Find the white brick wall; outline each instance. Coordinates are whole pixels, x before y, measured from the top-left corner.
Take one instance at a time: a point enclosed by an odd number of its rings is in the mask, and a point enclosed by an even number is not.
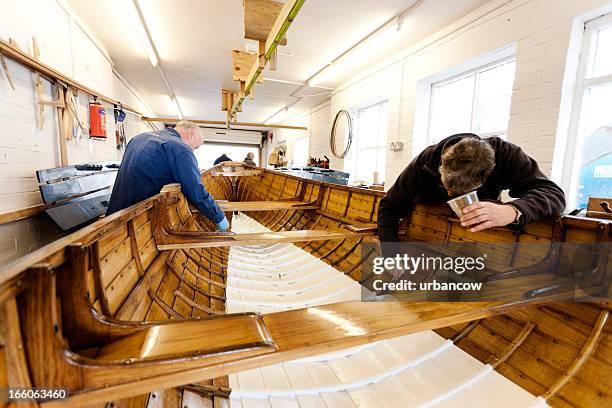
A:
[[[106,95],[116,98],[146,114],[153,114],[113,72],[111,64],[105,55],[73,18],[70,8],[62,0],[24,0],[17,2],[9,0],[0,0],[0,38],[7,42],[9,38],[14,38],[25,52],[32,53],[31,37],[36,37],[42,61],[69,76]],[[3,187],[0,191],[0,213],[41,203],[41,199],[36,180],[35,170],[60,166],[58,131],[55,109],[49,107],[45,108],[45,122],[43,131],[38,129],[37,107],[34,90],[33,74],[23,66],[7,58],[6,59],[17,90],[12,89],[0,68],[0,128],[2,132],[0,139],[0,183]],[[115,129],[111,105],[105,105],[107,109],[107,140],[103,142],[83,139],[78,143],[74,140],[68,143],[68,159],[71,164],[105,160],[115,160],[120,158],[115,146]],[[128,137],[145,130],[146,126],[135,116],[128,114],[126,129]],[[88,124],[88,95],[81,94],[79,98],[82,119]],[[46,100],[52,99],[50,83],[43,79]]]
[[[318,131],[324,128],[328,129],[337,110],[357,106],[383,94],[389,98],[388,141],[404,141],[404,151],[387,153],[386,186],[390,187],[400,172],[425,145],[426,131],[417,123],[422,116],[423,106],[417,106],[417,85],[421,80],[515,43],[517,64],[508,132],[508,139],[522,147],[537,160],[547,174],[551,174],[553,158],[559,155],[554,145],[564,146],[558,139],[567,137],[565,127],[559,122],[560,112],[567,113],[561,107],[563,98],[571,97],[572,87],[563,85],[573,81],[574,72],[567,71],[568,49],[574,26],[574,19],[588,14],[592,18],[610,9],[610,0],[516,0],[507,4],[494,0],[457,22],[389,60],[375,66],[341,85],[333,94],[330,101],[323,105],[329,112],[327,124],[317,122],[317,130],[311,129],[311,155],[329,154],[329,132]],[[332,160],[332,167],[342,169],[342,160]],[[483,10],[495,10],[485,15]]]

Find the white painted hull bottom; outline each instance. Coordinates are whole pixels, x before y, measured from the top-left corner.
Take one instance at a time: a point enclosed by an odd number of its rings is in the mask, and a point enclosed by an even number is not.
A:
[[[465,407],[546,407],[546,403],[499,374],[489,365],[485,365],[432,331],[428,331],[331,353],[274,365],[229,375],[231,391],[231,407]],[[227,312],[256,311],[266,313],[360,299],[360,288],[359,284],[314,256],[291,244],[239,246],[230,247],[227,284]],[[241,212],[233,219],[232,230],[236,232],[261,232],[269,230]]]

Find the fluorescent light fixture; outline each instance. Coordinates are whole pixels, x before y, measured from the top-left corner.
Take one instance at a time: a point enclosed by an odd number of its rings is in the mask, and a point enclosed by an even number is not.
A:
[[[263,122],[267,125],[273,123],[275,119],[276,119],[287,116],[291,110],[287,107],[283,107],[278,110],[268,119]]]
[[[177,99],[176,96],[173,99],[171,96],[172,103],[173,101],[173,106],[176,114],[179,119],[179,120],[183,120],[183,115]]]
[[[394,24],[390,25],[371,35],[363,42],[355,46],[337,58],[331,63],[325,66],[317,73],[308,80],[307,84],[311,87],[315,87],[320,84],[330,80],[337,76],[344,71],[350,70],[352,66],[362,65],[364,61],[371,61],[372,55],[376,53],[378,49],[384,46],[385,42],[391,41],[401,30],[401,26]]]
[[[143,19],[137,7],[136,0],[124,0],[123,3],[133,27],[147,55],[152,66],[155,67],[158,65],[158,58],[153,45],[145,27]]]

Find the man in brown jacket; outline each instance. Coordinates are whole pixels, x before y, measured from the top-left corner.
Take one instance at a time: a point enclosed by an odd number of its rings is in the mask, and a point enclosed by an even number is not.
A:
[[[476,190],[481,201],[464,208],[460,224],[474,232],[493,227],[509,225],[518,227],[548,216],[558,215],[565,209],[565,198],[562,189],[547,178],[540,170],[535,160],[529,156],[519,147],[498,137],[483,139],[472,133],[464,133],[451,136],[434,145],[428,147],[415,158],[400,175],[381,201],[378,212],[378,229],[380,242],[398,242],[399,223],[413,208],[415,203],[443,203],[455,196]],[[508,188],[510,196],[518,199],[507,203],[492,202],[487,200],[499,200],[501,192]]]

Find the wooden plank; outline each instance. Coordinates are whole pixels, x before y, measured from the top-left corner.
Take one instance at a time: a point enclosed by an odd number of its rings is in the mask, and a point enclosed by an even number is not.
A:
[[[294,130],[302,130],[306,131],[309,128],[301,126],[295,126],[279,124],[269,124],[250,122],[231,122],[230,127],[234,126],[241,127],[273,128],[285,129]],[[173,123],[177,123],[180,119],[176,118],[164,117],[141,117],[142,121],[156,122]],[[213,120],[199,119],[191,119],[189,120],[197,124],[216,125],[227,125],[226,121]]]
[[[259,41],[265,41],[273,27],[276,20],[282,9],[283,4],[272,0],[244,0],[244,38]],[[280,45],[286,45],[287,41],[285,37]]]
[[[93,96],[97,96],[99,100],[107,102],[111,104],[122,106],[124,110],[128,110],[140,115],[139,111],[127,104],[113,98],[107,96],[90,88],[63,74],[49,66],[35,59],[21,50],[0,39],[0,52],[6,56],[18,62],[32,70],[37,71],[41,74],[49,78],[61,81],[63,83],[79,90]]]
[[[149,269],[145,273],[145,275],[136,286],[129,295],[127,299],[121,307],[118,313],[116,313],[116,317],[121,320],[143,320],[147,309],[150,304],[143,301],[146,297],[149,287],[157,288],[165,270],[165,263],[171,252],[161,252]]]
[[[155,243],[155,239],[151,238],[143,248],[139,250],[139,256],[142,264],[143,270],[147,270],[158,254]]]
[[[113,280],[105,290],[109,308],[114,317],[116,311],[119,309],[123,302],[129,295],[139,280],[140,276],[136,262],[133,258],[132,261],[124,268],[119,273]]]
[[[158,408],[177,407],[181,407],[182,399],[182,394],[180,390],[176,388],[169,388],[171,389],[157,390],[150,393],[149,402],[147,408]]]
[[[100,257],[104,257],[113,249],[127,238],[128,234],[128,230],[127,225],[124,224],[111,231],[111,232],[98,241]]]
[[[228,212],[229,211],[240,211],[244,212],[261,211],[268,211],[288,209],[297,209],[302,210],[315,209],[319,208],[313,203],[298,201],[234,201],[236,202],[228,201],[216,201],[222,211]],[[190,210],[195,213],[198,211],[195,207]]]
[[[3,328],[3,340],[5,345],[4,352],[6,356],[6,366],[7,382],[10,387],[18,387],[31,388],[32,384],[28,370],[25,353],[24,344],[22,340],[21,327],[16,299],[14,298],[9,300],[0,306],[0,322]],[[33,402],[25,401],[23,406],[38,406]]]
[[[126,237],[123,241],[112,250],[105,256],[100,258],[99,263],[100,264],[101,280],[104,289],[111,282],[122,268],[126,266],[130,261],[132,259],[131,244],[129,237]],[[93,259],[95,263],[97,260]]]
[[[207,319],[200,321],[186,321],[173,324],[158,325],[114,341],[101,348],[96,359],[103,361],[115,361],[133,358],[140,360],[153,360],[173,355],[180,356],[186,356],[190,354],[205,354],[207,350],[218,352],[221,348],[229,351],[247,348],[254,349],[254,354],[264,353],[274,351],[275,346],[261,315],[254,314],[243,314],[229,315],[214,319]]]
[[[244,170],[230,171],[232,172],[220,171],[214,171],[212,175],[215,177],[221,176],[228,177],[243,177],[258,176],[261,174],[261,170],[257,170],[243,169]]]
[[[236,50],[232,50],[232,63],[233,67],[232,74],[232,79],[235,81],[239,81],[243,83],[247,80],[248,73],[252,66],[255,62],[258,57],[257,53],[249,53]],[[263,76],[258,79],[258,83],[263,83]]]
[[[12,222],[31,217],[35,216],[44,211],[45,206],[44,204],[40,204],[15,210],[11,210],[6,212],[0,213],[0,225]]]
[[[347,231],[306,230],[297,230],[293,231],[287,231],[259,233],[249,233],[226,236],[223,240],[212,238],[208,241],[204,237],[198,242],[190,242],[171,244],[157,244],[158,250],[166,250],[186,248],[201,248],[222,247],[240,245],[251,245],[264,244],[287,243],[310,241],[331,240],[349,238],[355,238],[360,235]]]

